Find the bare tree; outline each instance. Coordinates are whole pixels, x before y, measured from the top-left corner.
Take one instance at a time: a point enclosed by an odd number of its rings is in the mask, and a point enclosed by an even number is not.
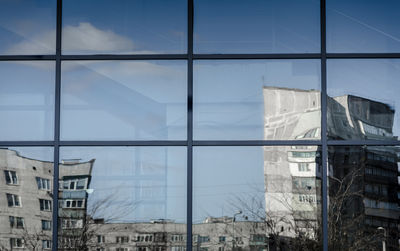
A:
[[[381,238],[376,228],[372,230],[363,225],[365,220],[363,212],[364,208],[363,200],[364,196],[363,191],[363,185],[364,167],[362,166],[357,168],[351,168],[348,173],[341,177],[329,176],[330,186],[328,220],[328,244],[330,249],[337,250],[377,250],[381,241]]]
[[[282,213],[279,213],[266,210],[264,203],[266,192],[255,188],[252,195],[247,194],[243,196],[235,195],[231,195],[230,204],[235,211],[241,210],[252,222],[263,222],[266,228],[265,234],[270,237],[270,248],[273,246],[272,250],[322,250],[322,220],[320,203],[310,204],[308,213],[302,212],[293,202],[293,197],[295,192],[282,192],[275,195],[269,194],[267,199],[276,201],[284,209]],[[364,182],[363,184],[364,167],[362,166],[349,168],[348,172],[344,175],[329,176],[328,217],[328,244],[330,250],[379,250],[383,239],[383,235],[378,229],[369,227],[365,225],[365,210],[363,200],[364,196],[363,191]],[[282,226],[286,229],[283,231]]]
[[[132,203],[131,201],[121,200],[116,196],[117,192],[111,193],[107,196],[90,202],[87,207],[82,210],[78,218],[74,215],[67,216],[63,215],[60,220],[66,222],[69,220],[75,220],[80,221],[78,225],[70,227],[66,226],[61,222],[61,226],[59,226],[59,250],[72,250],[87,251],[91,247],[96,245],[96,239],[100,225],[95,223],[95,219],[99,219],[104,223],[108,223],[117,221],[134,211],[140,202],[136,202]]]
[[[48,231],[41,230],[41,227],[34,226],[27,229],[28,228],[20,229],[16,235],[15,239],[19,239],[22,241],[22,245],[25,250],[36,251],[43,250],[43,241],[50,241],[51,243],[51,237],[52,239],[51,233],[48,233]],[[10,242],[10,247],[7,247],[1,244],[0,245],[0,251],[4,251],[19,250],[21,249],[17,247],[11,247],[11,243]]]
[[[319,210],[316,205],[311,207],[312,211],[307,214],[299,214],[293,203],[293,193],[279,193],[277,196],[269,195],[268,199],[272,200],[279,203],[284,212],[274,212],[266,210],[265,205],[265,191],[258,188],[254,188],[255,193],[240,196],[238,195],[233,195],[230,203],[232,207],[243,212],[243,215],[252,222],[254,222],[253,227],[257,229],[259,223],[263,223],[265,227],[266,244],[272,249],[279,250],[320,250],[320,220],[317,216]]]

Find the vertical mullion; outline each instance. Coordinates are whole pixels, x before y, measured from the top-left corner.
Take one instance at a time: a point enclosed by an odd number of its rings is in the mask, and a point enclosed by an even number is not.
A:
[[[55,84],[55,103],[54,138],[54,157],[53,161],[54,165],[53,190],[53,213],[52,236],[53,234],[52,243],[52,250],[55,251],[58,249],[58,195],[59,185],[58,181],[59,175],[59,155],[60,133],[60,99],[61,91],[60,93],[61,85],[61,40],[62,18],[62,0],[57,0],[57,13],[56,36],[56,61]]]
[[[187,251],[192,251],[192,218],[193,206],[192,208],[193,200],[193,17],[194,13],[193,8],[193,0],[188,0],[188,15],[187,30],[188,34],[187,41],[187,82],[187,109],[188,107],[187,114],[187,223],[187,244],[186,242]]]
[[[323,251],[328,251],[328,188],[327,190],[328,183],[327,166],[328,157],[327,134],[327,114],[328,110],[327,103],[327,68],[326,61],[327,61],[326,54],[326,0],[320,0],[320,20],[321,42],[321,109],[321,123],[322,155],[322,219],[322,229]]]
[[[54,163],[53,191],[53,196],[52,194],[53,199],[53,203],[52,207],[53,211],[52,220],[52,251],[56,251],[58,246],[58,185],[59,187],[58,180],[58,176],[59,172],[58,171],[59,147],[56,142],[56,144],[54,147],[54,159],[53,161]]]

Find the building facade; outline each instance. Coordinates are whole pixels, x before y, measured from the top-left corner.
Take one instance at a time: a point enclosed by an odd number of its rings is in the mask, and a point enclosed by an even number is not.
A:
[[[285,1],[138,0],[134,1],[89,0],[85,1],[59,0],[2,0],[0,7],[0,250],[107,250],[111,251],[190,250],[399,250],[399,139],[400,48],[399,17],[400,3],[396,1],[319,0]]]

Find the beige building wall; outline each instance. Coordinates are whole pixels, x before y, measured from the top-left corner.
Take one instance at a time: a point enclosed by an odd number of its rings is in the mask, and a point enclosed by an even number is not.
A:
[[[42,240],[51,240],[51,230],[42,230],[42,224],[41,220],[45,220],[52,221],[52,211],[41,211],[40,206],[39,199],[43,199],[52,201],[53,169],[53,163],[45,161],[31,159],[21,156],[15,150],[0,149],[0,247],[4,249],[10,249],[10,238],[24,239],[24,248],[18,250],[42,250]],[[10,226],[9,216],[20,217],[24,218],[24,228],[20,229]],[[17,176],[17,185],[6,184],[5,173],[6,170],[15,171]],[[20,207],[9,207],[6,194],[13,194],[20,197]],[[50,180],[50,190],[45,190],[38,189],[36,177],[38,177]]]

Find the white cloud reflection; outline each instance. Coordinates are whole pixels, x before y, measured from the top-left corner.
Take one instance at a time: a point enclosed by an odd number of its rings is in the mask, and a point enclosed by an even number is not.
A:
[[[155,53],[150,51],[135,51],[135,45],[132,39],[118,34],[110,30],[103,30],[94,26],[90,23],[86,22],[82,22],[75,26],[68,25],[63,27],[62,34],[62,48],[65,53],[70,54],[77,54],[120,53],[142,53]],[[6,50],[6,54],[31,54],[33,51],[36,54],[53,54],[56,42],[56,33],[54,29],[41,32],[34,35],[30,35],[31,32],[19,32],[18,35],[22,37],[24,40],[13,45]]]

